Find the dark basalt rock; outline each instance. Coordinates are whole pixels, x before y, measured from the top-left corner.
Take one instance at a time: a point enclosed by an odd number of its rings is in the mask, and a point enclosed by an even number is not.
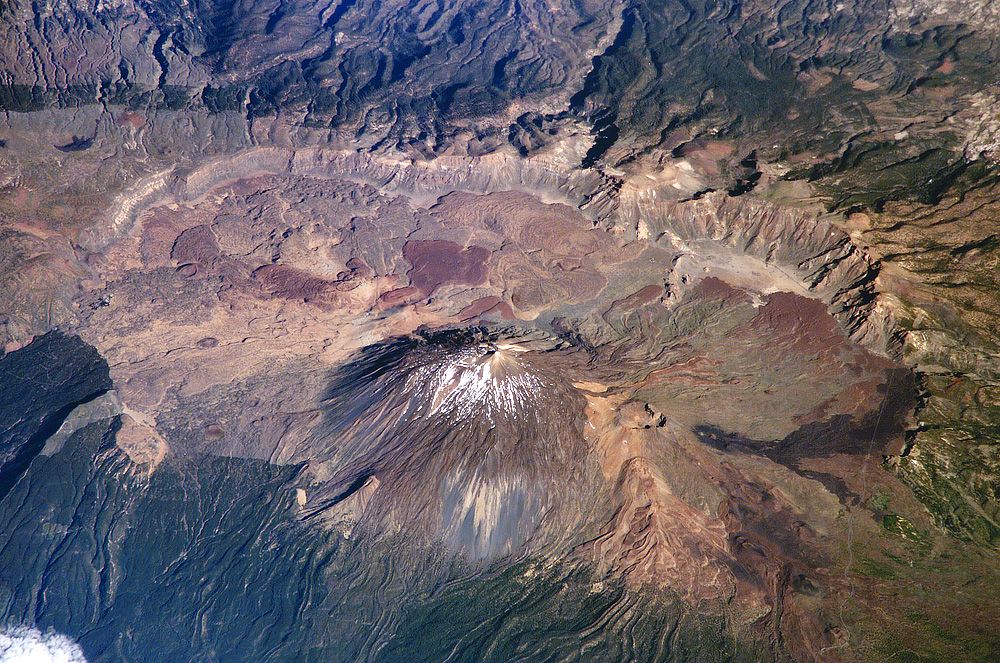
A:
[[[74,409],[105,394],[112,386],[107,364],[95,349],[76,337],[53,331],[36,339],[26,346],[0,358],[0,381],[4,386],[0,395],[0,499],[9,492],[21,478],[47,441],[59,428]]]
[[[94,141],[93,137],[87,138],[89,137],[74,136],[72,140],[68,144],[54,146],[56,149],[62,152],[79,152],[90,148]]]

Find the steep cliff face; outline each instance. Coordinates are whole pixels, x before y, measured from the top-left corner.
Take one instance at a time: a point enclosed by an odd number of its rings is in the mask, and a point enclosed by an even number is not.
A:
[[[421,2],[12,2],[0,6],[0,357],[0,519],[4,620],[70,634],[92,660],[982,660],[996,659],[1000,383],[997,323],[998,24],[994,2],[673,1]]]

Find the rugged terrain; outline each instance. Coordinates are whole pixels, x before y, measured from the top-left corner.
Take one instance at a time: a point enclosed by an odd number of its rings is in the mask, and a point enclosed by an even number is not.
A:
[[[1000,202],[1000,17],[993,2],[710,1],[446,2],[11,2],[0,7],[0,385],[0,604],[9,639],[25,626],[72,636],[90,661],[277,660],[991,661],[1000,655],[997,550],[1000,545]]]

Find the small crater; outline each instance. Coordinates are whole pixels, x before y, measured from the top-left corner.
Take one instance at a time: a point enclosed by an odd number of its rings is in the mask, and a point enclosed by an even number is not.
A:
[[[177,269],[177,274],[183,278],[190,279],[197,275],[198,271],[198,267],[192,263],[185,263],[187,264],[180,265]]]

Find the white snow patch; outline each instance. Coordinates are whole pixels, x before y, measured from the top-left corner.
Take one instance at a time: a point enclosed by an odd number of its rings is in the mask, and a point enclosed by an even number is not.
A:
[[[514,356],[522,349],[514,347],[501,347],[491,344],[483,344],[476,348],[470,348],[452,357],[445,363],[422,367],[415,376],[420,383],[429,385],[432,391],[430,414],[445,414],[456,420],[462,420],[475,416],[483,417],[494,425],[496,416],[519,417],[533,412],[535,399],[546,384],[541,378],[525,369]]]

